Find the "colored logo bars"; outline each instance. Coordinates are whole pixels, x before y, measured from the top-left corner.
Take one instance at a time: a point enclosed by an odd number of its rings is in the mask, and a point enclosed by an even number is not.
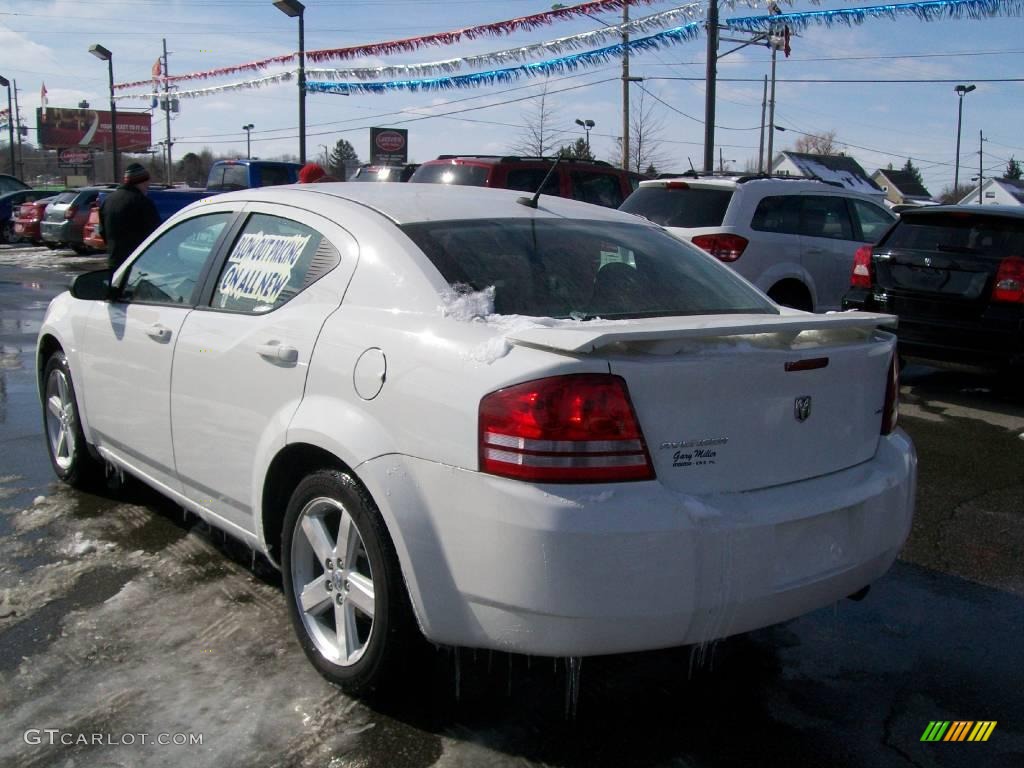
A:
[[[931,721],[928,725],[921,738],[921,742],[952,741],[962,742],[966,741],[979,742],[988,740],[998,721]]]

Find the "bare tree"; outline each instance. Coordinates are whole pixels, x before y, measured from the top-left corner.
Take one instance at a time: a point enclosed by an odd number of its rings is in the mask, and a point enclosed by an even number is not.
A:
[[[669,158],[663,147],[664,120],[654,114],[654,99],[648,99],[647,91],[641,87],[639,98],[632,100],[630,110],[629,170],[642,174],[652,168],[656,170],[661,169],[670,164]],[[616,158],[621,158],[621,137],[615,141],[617,146]],[[619,159],[614,159],[611,163],[619,165]]]
[[[542,157],[553,155],[566,138],[568,132],[557,127],[562,123],[557,108],[548,97],[547,90],[548,85],[546,81],[543,90],[537,99],[532,101],[532,107],[522,114],[526,125],[518,143],[512,147],[512,152],[521,156]]]
[[[955,188],[950,184],[941,191],[938,198],[941,203],[946,204],[953,204],[958,203],[972,191],[977,189],[977,187],[963,184]]]
[[[835,154],[836,146],[835,147],[836,131],[831,130],[823,134],[818,135],[806,134],[799,137],[796,141],[794,146],[794,150],[801,153],[821,155],[830,155]]]

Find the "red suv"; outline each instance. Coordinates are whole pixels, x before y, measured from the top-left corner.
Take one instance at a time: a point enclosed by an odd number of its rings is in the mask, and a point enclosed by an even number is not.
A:
[[[453,155],[443,155],[434,160],[423,163],[410,178],[413,183],[441,183],[491,187],[552,195],[617,208],[637,187],[641,177],[601,161],[561,159],[555,171],[541,190],[541,185],[556,158],[540,157]]]

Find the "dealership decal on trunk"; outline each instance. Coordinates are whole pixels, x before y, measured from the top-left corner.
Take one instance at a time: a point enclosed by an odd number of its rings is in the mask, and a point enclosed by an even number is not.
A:
[[[705,466],[716,464],[717,452],[714,448],[728,443],[728,438],[724,437],[677,441],[668,441],[660,444],[659,449],[674,449],[673,458],[673,467]]]

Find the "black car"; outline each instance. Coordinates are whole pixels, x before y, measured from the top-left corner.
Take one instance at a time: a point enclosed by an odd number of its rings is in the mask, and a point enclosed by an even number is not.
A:
[[[1024,369],[1024,207],[963,205],[930,207],[901,212],[901,218],[875,246],[865,246],[856,252],[850,289],[844,297],[843,308],[885,312],[899,316],[898,344],[902,357],[939,365],[963,365],[987,370]]]
[[[363,182],[403,182],[408,181],[415,171],[419,168],[419,164],[410,163],[399,166],[375,165],[365,164],[359,167],[349,180]]]

